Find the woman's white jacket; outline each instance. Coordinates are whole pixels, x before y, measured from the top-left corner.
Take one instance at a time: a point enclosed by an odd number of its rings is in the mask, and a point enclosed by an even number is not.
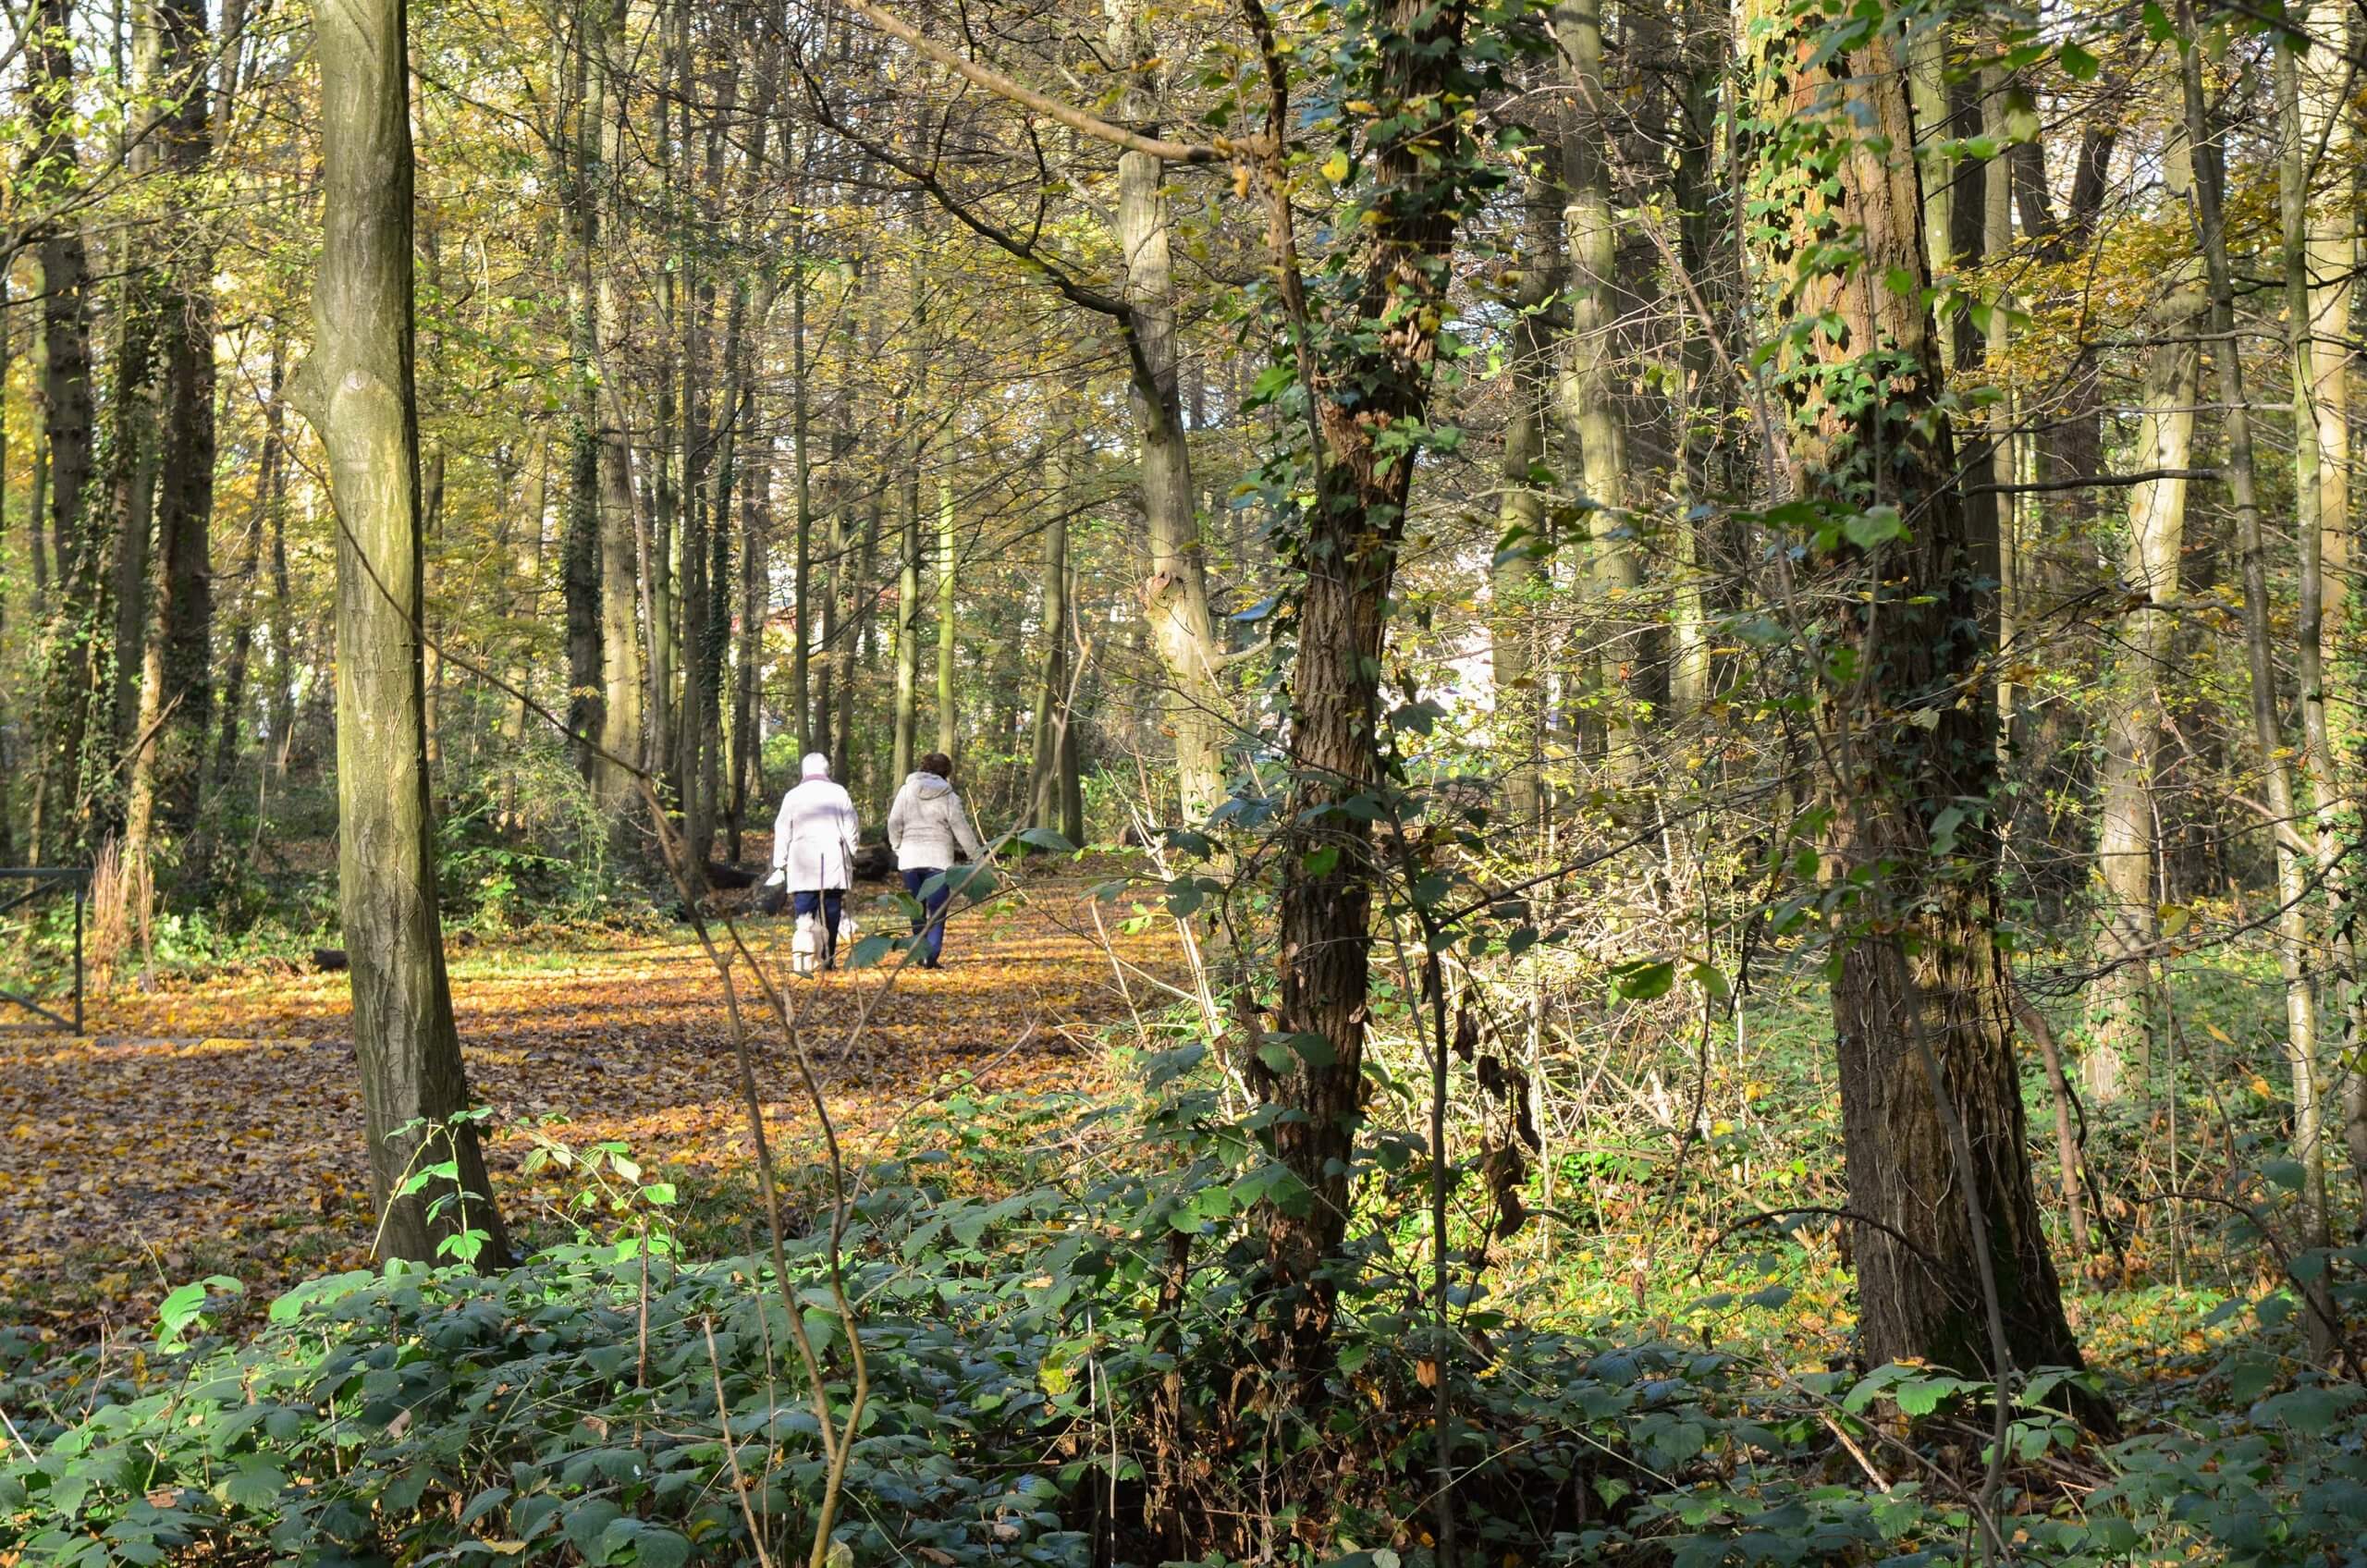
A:
[[[809,778],[790,790],[783,799],[774,827],[773,865],[785,873],[785,885],[792,891],[850,888],[859,833],[858,817],[851,797],[841,786],[826,778]]]

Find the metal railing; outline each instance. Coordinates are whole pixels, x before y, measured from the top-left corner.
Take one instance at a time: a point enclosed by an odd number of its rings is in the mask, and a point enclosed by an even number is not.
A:
[[[92,873],[87,869],[66,867],[0,867],[0,883],[29,880],[32,886],[0,901],[0,917],[62,889],[69,890],[74,908],[72,1014],[70,1019],[46,1007],[30,994],[0,988],[0,1004],[17,1007],[80,1035],[83,1032],[85,912]]]

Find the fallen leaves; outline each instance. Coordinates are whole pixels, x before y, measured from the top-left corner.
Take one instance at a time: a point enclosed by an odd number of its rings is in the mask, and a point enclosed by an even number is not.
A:
[[[300,1277],[365,1264],[372,1229],[346,974],[230,977],[94,1003],[89,1037],[0,1036],[0,1314],[77,1338],[146,1320],[169,1285],[201,1273],[237,1276],[258,1305]],[[532,1145],[509,1128],[527,1118],[564,1118],[555,1135],[576,1145],[619,1139],[646,1167],[733,1178],[749,1159],[720,986],[688,933],[644,938],[595,931],[570,949],[488,947],[452,956],[453,996],[475,1101],[494,1109],[496,1194],[521,1217],[538,1207],[519,1165]],[[1083,881],[1038,882],[955,923],[943,970],[840,972],[815,983],[788,979],[788,922],[750,922],[749,939],[783,978],[841,1133],[855,1156],[952,1071],[983,1068],[1035,1025],[1029,1044],[993,1070],[1004,1087],[1088,1087],[1102,1069],[1072,1042],[1134,1015],[1115,976],[1126,973],[1141,1005],[1174,968],[1163,934],[1117,935],[1119,967],[1094,939]],[[817,1131],[778,1031],[743,979],[742,998],[757,1049],[769,1130],[791,1161],[817,1147]],[[854,900],[870,930],[887,929],[894,915],[860,889]]]

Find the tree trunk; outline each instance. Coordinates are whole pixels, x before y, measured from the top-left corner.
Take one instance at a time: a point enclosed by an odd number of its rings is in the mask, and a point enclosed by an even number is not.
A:
[[[156,515],[162,601],[156,619],[162,646],[163,728],[153,741],[159,795],[166,823],[178,833],[195,825],[203,754],[212,716],[213,576],[210,553],[215,455],[215,382],[213,246],[193,224],[168,265],[157,344],[162,378],[162,439]],[[160,162],[168,176],[192,189],[212,155],[211,53],[204,0],[158,0],[154,12],[173,101],[158,127]]]
[[[1541,832],[1546,798],[1542,750],[1544,712],[1535,651],[1541,596],[1551,589],[1551,573],[1539,570],[1549,543],[1545,489],[1538,471],[1547,455],[1544,399],[1554,343],[1543,314],[1565,279],[1552,185],[1541,177],[1531,177],[1523,202],[1525,262],[1511,303],[1518,312],[1510,334],[1513,361],[1506,373],[1511,406],[1506,420],[1500,474],[1504,488],[1498,510],[1499,540],[1490,572],[1490,676],[1496,711],[1496,745],[1509,754],[1505,766],[1507,823],[1515,833]]]
[[[1029,826],[1065,832],[1061,766],[1070,725],[1068,564],[1069,492],[1066,442],[1072,435],[1064,423],[1056,422],[1049,434],[1045,463],[1049,519],[1044,531],[1039,621],[1044,645],[1039,661],[1031,725],[1031,761],[1024,819]]]
[[[2129,598],[2103,727],[2097,857],[2103,910],[2100,957],[2105,968],[2090,1010],[2090,1045],[2082,1062],[2082,1082],[2090,1103],[2108,1106],[2125,1098],[2129,1059],[2151,1064],[2153,1007],[2152,952],[2159,940],[2155,769],[2165,718],[2159,685],[2171,670],[2189,481],[2168,476],[2131,485],[2121,572]],[[2200,399],[2200,330],[2207,309],[2198,265],[2174,267],[2148,312],[2145,328],[2152,339],[2140,386],[2139,422],[2129,460],[2135,470],[2177,473],[2191,463],[2196,406]],[[2185,134],[2182,92],[2173,81],[2173,111],[2161,163],[2166,219],[2183,227],[2190,223],[2191,156]]]
[[[212,789],[216,797],[227,793],[232,781],[246,716],[248,674],[251,665],[257,585],[269,524],[277,518],[285,503],[287,453],[282,393],[284,379],[282,344],[275,338],[270,348],[266,398],[263,412],[264,430],[259,457],[255,508],[249,521],[245,555],[238,575],[235,633],[222,692]]]
[[[1838,965],[1834,989],[1845,1143],[1858,1280],[1860,1354],[1870,1364],[1912,1358],[2005,1379],[2017,1367],[2080,1365],[2037,1209],[2003,967],[1997,951],[1994,829],[1981,815],[1995,779],[1993,535],[1984,541],[1963,507],[1949,426],[1939,402],[1942,365],[1925,292],[1930,281],[1907,89],[1891,33],[1878,33],[1818,62],[1821,20],[1754,0],[1748,13],[1757,116],[1782,135],[1762,142],[1751,198],[1782,217],[1761,263],[1775,294],[1773,384],[1784,387],[1791,488],[1812,509],[1803,561],[1815,604],[1843,602],[1817,648],[1821,808],[1831,815],[1826,864],[1857,891],[1834,914]],[[1842,268],[1822,259],[1834,234],[1862,249]]]
[[[611,267],[597,265],[595,282],[595,347],[604,395],[598,403],[598,484],[600,665],[600,744],[607,758],[595,760],[595,794],[611,813],[622,813],[634,794],[632,772],[644,759],[647,671],[644,663],[643,606],[646,578],[641,568],[641,525],[636,516],[627,412],[619,365],[626,334],[623,310]],[[596,211],[614,213],[614,190],[625,155],[625,93],[607,91],[624,41],[626,0],[592,0],[598,25],[583,114],[597,132],[599,153],[597,175],[587,198]]]
[[[2236,338],[2234,290],[2224,218],[2225,149],[2207,116],[2198,45],[2184,52],[2182,66],[2185,117],[2195,163],[2194,190],[2198,234],[2209,284],[2212,351],[2227,443],[2225,473],[2234,506],[2244,604],[2251,738],[2260,753],[2277,877],[2276,949],[2284,984],[2293,1116],[2292,1157],[2302,1166],[2299,1221],[2302,1249],[2322,1249],[2330,1244],[2317,998],[2310,967],[2309,902],[2313,845],[2304,837],[2276,688],[2275,643],[2267,582],[2266,550],[2249,412]],[[2334,1344],[2332,1305],[2323,1271],[2302,1288],[2309,1306],[2303,1315],[2312,1351],[2323,1361]],[[2180,5],[2181,22],[2191,22],[2191,5]]]
[[[337,524],[337,666],[340,904],[350,966],[355,1044],[360,1063],[373,1196],[382,1219],[378,1255],[430,1262],[464,1230],[488,1231],[493,1259],[509,1254],[472,1123],[456,1120],[471,1109],[440,941],[432,840],[420,629],[423,569],[413,343],[412,179],[404,0],[360,0],[314,12],[321,84],[323,239],[313,299],[318,338],[294,398],[322,438]],[[404,1196],[402,1187],[448,1159],[458,1173]]]
[[[950,420],[944,426],[937,475],[936,585],[936,668],[937,750],[949,758],[959,757],[959,710],[956,680],[957,555],[956,514],[953,485],[953,428]]]
[[[1604,88],[1600,0],[1562,0],[1553,12],[1553,34],[1564,80],[1573,93],[1575,115],[1563,148],[1567,194],[1563,224],[1570,258],[1570,328],[1564,338],[1559,397],[1564,428],[1578,447],[1580,490],[1589,537],[1588,582],[1600,623],[1594,689],[1605,761],[1618,778],[1637,772],[1636,726],[1642,716],[1635,687],[1643,667],[1643,627],[1632,604],[1642,579],[1633,539],[1625,433],[1613,386],[1614,337],[1620,314],[1617,251],[1609,161],[1613,129]]]
[[[592,67],[594,19],[588,14],[570,31],[576,43],[566,60],[567,86],[561,100],[561,119],[570,106],[577,116],[572,137],[562,142],[566,163],[560,173],[571,252],[568,281],[570,372],[573,391],[569,418],[569,488],[561,553],[568,699],[564,709],[577,766],[600,793],[621,799],[622,780],[603,786],[603,776],[613,767],[595,749],[607,750],[611,726],[606,708],[613,691],[606,678],[609,656],[604,645],[607,636],[602,469],[605,442],[600,411],[600,320],[595,276],[599,269],[602,202],[611,174],[602,156],[607,119],[606,63]]]
[[[1296,654],[1288,682],[1286,726],[1293,769],[1280,858],[1277,1033],[1320,1042],[1292,1052],[1280,1072],[1257,1056],[1246,1067],[1260,1098],[1286,1111],[1270,1124],[1274,1157],[1290,1174],[1287,1198],[1269,1199],[1260,1212],[1266,1237],[1262,1356],[1282,1402],[1308,1411],[1320,1405],[1355,1150],[1370,986],[1371,911],[1380,876],[1368,812],[1345,809],[1383,786],[1379,688],[1395,573],[1445,301],[1448,252],[1478,176],[1452,97],[1477,86],[1464,61],[1465,10],[1391,0],[1373,10],[1374,57],[1352,80],[1380,122],[1409,128],[1367,145],[1357,242],[1323,322],[1301,365],[1320,448],[1317,496],[1297,550]],[[1268,171],[1269,226],[1287,301],[1301,312],[1287,198]]]
[[[48,528],[56,581],[55,605],[46,630],[42,707],[46,747],[32,818],[32,849],[48,864],[90,850],[92,796],[108,759],[92,754],[105,741],[103,705],[108,693],[109,542],[91,498],[95,417],[91,374],[88,253],[71,217],[49,225],[34,239],[40,309],[33,369],[40,418],[40,472],[47,477],[46,515],[33,522]],[[29,98],[42,129],[28,156],[30,206],[59,197],[78,157],[73,135],[75,79],[70,37],[73,0],[41,0],[31,18],[34,31],[26,47]]]

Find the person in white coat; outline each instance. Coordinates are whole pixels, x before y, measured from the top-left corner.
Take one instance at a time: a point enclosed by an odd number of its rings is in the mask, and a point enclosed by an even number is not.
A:
[[[791,895],[794,916],[816,915],[824,932],[816,945],[816,966],[830,967],[840,925],[844,892],[851,885],[859,835],[858,816],[848,791],[828,778],[828,758],[817,752],[803,757],[801,782],[785,793],[774,827],[773,863]]]
[[[940,752],[923,756],[917,769],[907,776],[891,807],[887,829],[906,891],[920,900],[923,913],[912,922],[921,964],[933,970],[940,965],[943,943],[944,913],[950,893],[945,878],[958,848],[971,862],[982,858],[983,847],[961,799],[950,783],[951,760]]]

